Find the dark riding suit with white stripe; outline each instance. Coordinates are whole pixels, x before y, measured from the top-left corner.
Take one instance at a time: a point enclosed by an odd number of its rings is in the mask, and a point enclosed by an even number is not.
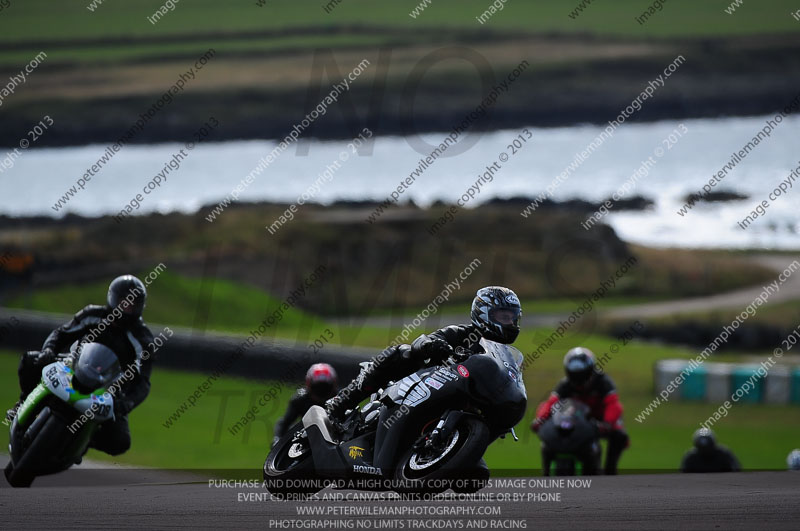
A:
[[[119,359],[123,373],[131,366],[134,376],[124,383],[114,397],[114,407],[115,419],[104,422],[92,440],[92,447],[112,455],[118,455],[128,450],[131,442],[127,415],[145,399],[149,392],[153,358],[152,354],[144,355],[153,342],[153,335],[141,318],[131,322],[115,318],[108,306],[88,305],[76,314],[72,320],[54,330],[43,343],[42,350],[49,350],[56,354],[67,352],[75,341],[91,341],[102,344],[114,351]],[[24,398],[40,382],[42,367],[56,360],[36,358],[39,352],[32,355],[23,355],[19,369],[20,386]]]

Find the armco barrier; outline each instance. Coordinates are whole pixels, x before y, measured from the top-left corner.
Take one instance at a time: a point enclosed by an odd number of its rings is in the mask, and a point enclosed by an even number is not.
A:
[[[771,403],[784,404],[791,401],[791,388],[792,384],[790,367],[776,366],[771,369],[764,388],[764,402]]]
[[[730,399],[733,394],[746,383],[750,382],[750,391],[738,399],[739,402],[753,403],[800,404],[800,368],[787,365],[774,365],[765,377],[757,377],[759,365],[751,363],[729,363],[705,362],[693,371],[689,372],[680,386],[680,392],[675,394],[682,400],[721,403]],[[664,389],[689,366],[688,360],[678,359],[667,359],[656,362],[654,369],[655,394],[659,394]]]
[[[706,388],[706,393],[704,397],[707,401],[715,403],[723,403],[730,398],[730,376],[733,369],[733,365],[726,363],[713,363],[706,366],[707,372],[705,384]]]
[[[224,374],[262,380],[277,379],[300,360],[302,368],[318,362],[330,363],[337,371],[340,382],[347,382],[358,374],[358,363],[376,355],[377,351],[360,348],[344,348],[329,344],[315,356],[305,344],[298,346],[282,340],[256,341]],[[210,334],[169,326],[175,333],[156,354],[155,370],[162,367],[209,374],[233,355],[246,336]],[[71,316],[60,315],[0,308],[0,323],[8,323],[14,319],[15,324],[11,330],[0,337],[0,348],[22,352],[39,349],[49,333],[58,326],[69,320]],[[164,326],[150,324],[152,330],[157,334]],[[296,374],[296,381],[303,380],[305,369]]]

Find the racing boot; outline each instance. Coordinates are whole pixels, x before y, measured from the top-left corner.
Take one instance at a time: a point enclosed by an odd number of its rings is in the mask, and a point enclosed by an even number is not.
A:
[[[6,422],[10,424],[14,419],[19,409],[26,398],[28,393],[23,390],[20,394],[20,398],[12,408],[7,410],[6,417],[5,416]]]
[[[24,353],[21,357],[18,369],[18,375],[21,392],[21,401],[38,385],[41,380],[41,372],[44,367],[56,360],[57,356],[50,350],[45,350],[41,351],[31,351]]]
[[[620,429],[611,431],[608,435],[608,440],[606,456],[605,471],[605,475],[616,475],[618,462],[622,453],[629,445],[629,438],[626,432]]]
[[[10,423],[14,419],[19,408],[26,398],[40,382],[42,368],[48,364],[56,360],[56,356],[52,350],[46,349],[42,351],[29,351],[24,353],[21,357],[18,369],[18,375],[21,391],[19,400],[13,408],[7,410],[6,417],[6,421]]]
[[[22,399],[15,404],[15,406],[10,409],[7,410],[6,416],[5,418],[7,423],[9,423],[13,422],[18,410],[22,403]]]
[[[368,362],[363,364],[359,375],[345,387],[338,392],[337,395],[327,401],[325,407],[329,418],[335,426],[342,422],[347,411],[357,406],[360,402],[371,394],[372,387],[370,383],[375,380],[375,371],[374,367],[376,362]]]
[[[387,348],[369,362],[361,363],[362,368],[359,374],[352,382],[342,389],[332,398],[326,402],[326,411],[333,424],[339,424],[344,418],[345,413],[350,409],[355,408],[360,402],[385,385],[392,379],[405,376],[414,370],[414,363],[410,356],[410,348],[407,344]]]

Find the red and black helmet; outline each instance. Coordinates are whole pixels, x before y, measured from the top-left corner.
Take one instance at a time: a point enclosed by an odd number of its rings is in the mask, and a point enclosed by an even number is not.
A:
[[[338,390],[338,379],[335,369],[330,365],[326,363],[318,363],[311,366],[307,371],[305,380],[306,388],[314,401],[321,403],[335,395]]]

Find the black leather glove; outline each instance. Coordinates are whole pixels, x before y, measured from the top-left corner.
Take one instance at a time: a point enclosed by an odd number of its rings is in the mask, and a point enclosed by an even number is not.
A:
[[[530,426],[530,429],[534,432],[538,433],[538,431],[547,419],[539,417],[535,417]]]
[[[605,422],[596,419],[592,421],[598,436],[603,436],[608,434],[611,430],[611,425]]]
[[[54,351],[48,348],[40,351],[38,353],[34,352],[28,354],[34,356],[34,362],[39,366],[44,366],[54,362],[56,359],[56,355]]]
[[[114,416],[116,420],[128,414],[132,409],[128,401],[121,397],[115,396],[113,397],[113,401]]]
[[[457,348],[451,356],[453,360],[457,363],[462,363],[468,359],[471,355],[471,353],[461,347]]]
[[[425,354],[430,356],[439,355],[446,358],[447,357],[454,354],[454,350],[452,346],[444,340],[436,338],[427,342],[424,347]]]

